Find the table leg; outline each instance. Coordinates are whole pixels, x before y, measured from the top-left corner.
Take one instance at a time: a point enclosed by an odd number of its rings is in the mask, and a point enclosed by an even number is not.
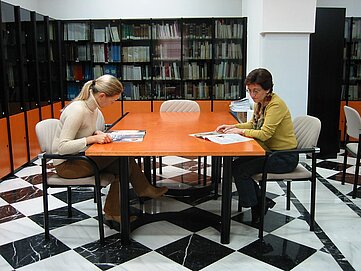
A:
[[[224,244],[229,244],[230,240],[230,232],[231,210],[231,202],[232,182],[231,167],[232,161],[232,157],[223,157],[223,171],[222,192],[222,196],[221,219],[221,243]]]
[[[120,181],[120,192],[121,200],[120,198],[121,222],[121,241],[122,245],[129,245],[130,243],[130,233],[129,210],[129,157],[120,157],[119,160],[119,165],[120,173],[119,171]]]

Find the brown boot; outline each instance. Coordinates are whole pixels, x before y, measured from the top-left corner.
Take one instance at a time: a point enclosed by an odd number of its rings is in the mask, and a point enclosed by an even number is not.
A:
[[[151,185],[146,178],[144,174],[136,163],[134,159],[130,159],[129,161],[130,167],[129,166],[130,173],[130,177],[132,185],[136,194],[140,197],[158,198],[162,196],[168,191],[168,187],[162,187],[158,188]]]
[[[166,187],[155,187],[149,184],[147,187],[138,193],[136,194],[140,197],[148,197],[153,199],[158,198],[164,195],[168,190],[168,188]]]

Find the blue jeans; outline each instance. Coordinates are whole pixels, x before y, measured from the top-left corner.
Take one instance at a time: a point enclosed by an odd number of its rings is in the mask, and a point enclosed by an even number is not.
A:
[[[240,206],[245,207],[250,207],[258,205],[258,201],[260,194],[260,190],[259,186],[251,177],[252,175],[264,172],[263,171],[263,168],[265,157],[240,157],[232,162],[232,175],[238,191],[240,202]],[[274,173],[285,173],[293,171],[296,167],[298,163],[299,158],[298,154],[292,153],[294,154],[287,154],[277,155],[272,157],[268,159],[269,172]]]

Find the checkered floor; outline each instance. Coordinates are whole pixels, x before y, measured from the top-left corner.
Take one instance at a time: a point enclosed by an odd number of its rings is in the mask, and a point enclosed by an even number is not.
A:
[[[127,247],[121,247],[119,232],[105,225],[106,245],[99,244],[97,215],[92,191],[85,189],[76,189],[73,198],[73,218],[67,218],[66,195],[64,189],[51,189],[49,198],[51,238],[48,242],[44,239],[40,169],[37,161],[0,183],[0,270],[156,270],[324,270],[361,270],[361,238],[357,237],[361,228],[361,198],[353,199],[349,196],[353,186],[349,184],[341,185],[339,181],[343,156],[339,155],[337,159],[318,161],[317,203],[316,210],[316,232],[310,232],[307,220],[309,213],[310,189],[309,182],[294,183],[292,187],[292,207],[288,212],[285,208],[285,182],[270,182],[267,189],[268,195],[278,204],[266,214],[264,244],[257,240],[258,231],[250,222],[250,209],[245,208],[242,213],[237,212],[237,199],[235,191],[232,204],[231,242],[227,245],[221,244],[219,232],[210,225],[220,217],[220,197],[216,200],[204,195],[183,198],[165,197],[158,200],[148,200],[142,206],[135,199],[131,206],[132,211],[143,210],[145,217],[153,217],[152,222],[139,227],[131,233],[132,243]],[[197,172],[196,159],[180,157],[163,157],[163,168],[162,175],[158,175],[159,182],[182,188],[197,185]],[[354,170],[354,159],[350,158],[347,179],[351,182]],[[210,168],[208,164],[207,171],[210,175]],[[104,200],[107,190],[104,188]]]

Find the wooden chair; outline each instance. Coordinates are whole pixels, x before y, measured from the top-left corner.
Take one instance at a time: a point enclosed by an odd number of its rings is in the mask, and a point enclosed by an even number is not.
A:
[[[267,154],[267,158],[264,165],[263,173],[257,174],[251,177],[255,180],[259,182],[261,187],[261,209],[259,231],[259,238],[263,240],[264,218],[265,213],[266,191],[266,185],[268,181],[275,181],[286,180],[287,184],[287,194],[286,209],[290,210],[290,201],[291,181],[310,181],[311,185],[310,195],[311,193],[310,216],[309,223],[311,232],[314,230],[315,207],[316,185],[316,155],[320,150],[316,147],[321,129],[321,123],[318,118],[310,116],[304,116],[300,117],[296,117],[293,123],[298,144],[297,149],[282,151],[273,151]],[[310,155],[312,160],[311,167],[311,172],[304,167],[300,162],[293,172],[279,174],[273,173],[269,173],[270,169],[267,162],[272,156],[286,153],[293,153]]]
[[[41,161],[42,171],[43,197],[44,213],[44,218],[45,238],[49,240],[49,222],[48,199],[48,187],[67,187],[68,217],[72,217],[72,211],[71,188],[74,187],[93,187],[95,191],[95,199],[97,207],[99,226],[99,231],[100,241],[103,243],[104,239],[103,216],[102,211],[101,188],[106,186],[115,180],[115,176],[112,174],[100,174],[97,165],[89,158],[83,155],[61,155],[52,153],[52,145],[57,128],[60,121],[57,119],[47,119],[37,123],[35,128],[39,144],[42,151],[38,156]],[[47,171],[47,163],[49,159],[85,160],[94,168],[94,175],[90,177],[70,179],[61,178],[59,175],[55,174],[48,176]]]
[[[359,172],[359,168],[361,153],[361,143],[360,145],[361,139],[361,118],[358,112],[353,108],[348,106],[344,106],[344,110],[346,119],[346,134],[345,149],[343,165],[342,180],[342,184],[345,184],[345,179],[347,159],[348,155],[356,157],[355,170],[353,187],[352,198],[355,199],[357,195],[357,189]],[[359,141],[356,142],[349,142],[350,137],[355,138]]]

